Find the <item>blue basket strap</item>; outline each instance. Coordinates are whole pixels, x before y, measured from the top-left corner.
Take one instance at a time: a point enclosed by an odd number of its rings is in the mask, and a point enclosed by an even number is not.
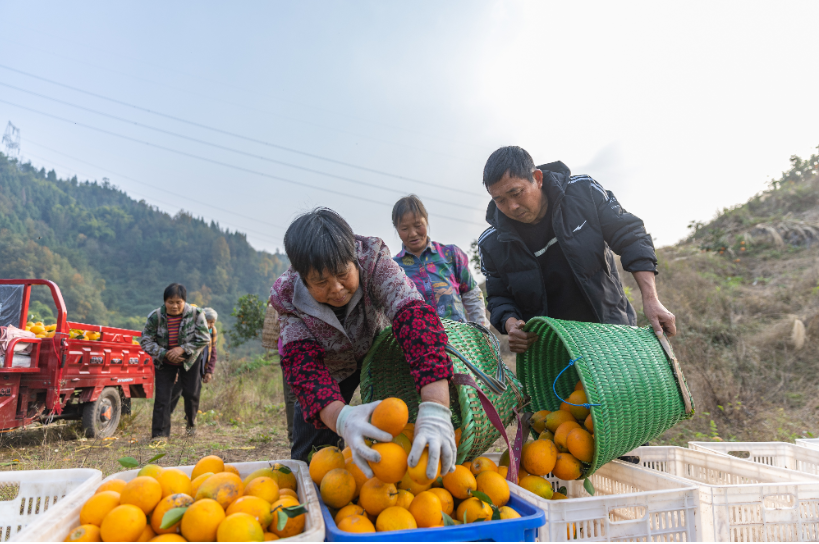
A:
[[[573,406],[584,407],[588,409],[593,406],[602,406],[602,404],[592,404],[588,403],[578,404],[574,404],[567,401],[559,396],[556,391],[556,384],[561,375],[568,369],[574,365],[579,359],[583,358],[582,354],[581,356],[575,359],[571,360],[567,366],[558,374],[553,383],[553,390],[556,397],[564,403]]]

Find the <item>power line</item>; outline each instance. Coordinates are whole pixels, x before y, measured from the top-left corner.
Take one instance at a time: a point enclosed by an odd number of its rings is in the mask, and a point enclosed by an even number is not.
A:
[[[65,118],[11,102],[0,98],[0,102],[45,116],[102,133],[170,152],[237,170],[267,178],[303,187],[307,187],[328,193],[337,194],[349,198],[381,205],[392,208],[391,204],[339,191],[324,188],[300,182],[231,164],[159,145],[88,125],[83,123],[75,122]],[[454,218],[444,215],[430,214],[440,218],[461,223],[469,223],[484,227],[484,224],[465,219]]]
[[[297,165],[221,145],[134,121],[58,99],[6,83],[0,81],[0,85],[38,97],[102,116],[143,128],[212,147],[230,152],[308,172],[353,183],[400,194],[407,194],[402,190],[389,188],[379,185]],[[432,197],[423,197],[427,200],[476,211],[476,208],[447,200],[439,199]]]
[[[430,182],[358,165],[287,147],[199,123],[156,111],[75,87],[0,64],[0,68],[20,74],[97,98],[186,124],[255,143],[293,153],[364,171],[433,187],[437,189],[443,189],[473,196],[485,196],[480,194],[451,188]]]

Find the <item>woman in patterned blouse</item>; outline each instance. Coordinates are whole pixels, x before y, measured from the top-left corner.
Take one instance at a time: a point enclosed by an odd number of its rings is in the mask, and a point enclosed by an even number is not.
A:
[[[429,448],[427,474],[433,478],[440,459],[442,475],[455,469],[456,450],[449,403],[449,382],[453,372],[452,364],[445,352],[447,337],[441,321],[393,259],[382,239],[355,235],[347,222],[335,212],[326,208],[318,208],[295,219],[285,234],[284,243],[291,266],[272,286],[270,302],[279,314],[282,368],[286,380],[298,400],[295,409],[291,458],[305,461],[313,446],[338,443],[340,436],[352,450],[353,460],[367,477],[373,477],[367,461],[378,462],[381,456],[364,442],[366,438],[389,442],[393,437],[369,423],[370,415],[380,401],[355,407],[348,405],[359,382],[361,365],[377,334],[389,324],[404,352],[421,399],[414,434],[414,443],[408,459],[410,466],[416,466],[425,447]]]
[[[445,245],[432,241],[428,234],[428,215],[424,205],[416,195],[401,198],[395,205],[392,212],[393,224],[403,243],[402,251],[397,254],[394,259],[414,283],[428,304],[437,310],[439,317],[461,322],[470,321],[489,327],[483,295],[469,269],[469,262],[466,254],[457,245]]]

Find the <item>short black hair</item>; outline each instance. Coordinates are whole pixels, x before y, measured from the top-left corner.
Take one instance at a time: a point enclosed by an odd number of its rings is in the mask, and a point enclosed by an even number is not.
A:
[[[164,291],[163,300],[167,300],[174,297],[178,297],[185,301],[186,301],[187,293],[186,287],[184,285],[177,283],[173,283],[166,287]]]
[[[355,236],[351,227],[338,213],[328,208],[319,207],[298,217],[289,225],[284,237],[285,251],[293,267],[299,274],[304,282],[311,271],[322,273],[326,270],[333,274],[340,274],[347,270],[348,263],[356,261],[356,253]]]
[[[534,178],[533,173],[536,168],[533,160],[530,154],[525,150],[518,146],[507,146],[498,149],[491,154],[486,163],[483,174],[483,184],[487,188],[501,180],[504,175],[508,173],[510,177],[526,179],[534,183]]]
[[[421,217],[428,221],[428,214],[422,201],[415,195],[411,194],[398,200],[394,206],[392,212],[392,219],[393,225],[397,228],[398,224],[405,214],[410,213],[414,214],[417,217]]]

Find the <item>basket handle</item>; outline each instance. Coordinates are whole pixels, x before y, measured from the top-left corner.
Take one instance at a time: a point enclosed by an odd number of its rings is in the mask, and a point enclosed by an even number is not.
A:
[[[656,336],[669,360],[672,370],[675,375],[687,415],[693,414],[692,397],[684,378],[679,362],[674,354],[666,335],[664,334]]]
[[[518,469],[523,442],[522,424],[521,415],[518,411],[517,407],[513,408],[518,425],[518,430],[515,437],[514,444],[510,443],[507,433],[500,417],[495,407],[479,387],[473,378],[467,374],[455,373],[451,381],[456,385],[467,386],[474,388],[477,394],[482,406],[490,421],[499,432],[506,443],[510,454],[510,464],[506,479],[514,483],[518,481]]]

